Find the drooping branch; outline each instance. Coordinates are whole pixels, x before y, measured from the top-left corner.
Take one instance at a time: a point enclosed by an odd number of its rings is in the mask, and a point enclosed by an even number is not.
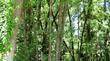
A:
[[[66,48],[69,52],[71,56],[73,56],[72,53],[71,49],[67,46],[66,42],[63,40],[63,43]]]
[[[58,29],[58,25],[56,21],[57,16],[59,11],[59,8],[55,14],[54,16],[52,9],[51,12],[53,13],[51,13],[53,18],[52,24],[52,26],[54,22],[55,23],[55,27],[57,31]],[[50,5],[49,2],[49,0],[47,0],[48,6]],[[48,16],[49,18],[49,13],[50,11],[48,11]],[[55,4],[55,1],[54,2]]]
[[[58,25],[56,21],[57,16],[59,11],[59,9],[58,9],[54,17],[53,13],[52,11],[53,20],[52,24],[55,23],[56,30],[58,30]]]

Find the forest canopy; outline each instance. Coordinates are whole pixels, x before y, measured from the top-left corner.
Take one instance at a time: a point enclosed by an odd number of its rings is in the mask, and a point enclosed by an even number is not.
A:
[[[0,0],[0,61],[110,61],[110,0]]]

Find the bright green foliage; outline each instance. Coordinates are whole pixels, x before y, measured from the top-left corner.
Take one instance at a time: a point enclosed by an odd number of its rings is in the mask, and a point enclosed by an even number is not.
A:
[[[110,48],[110,39],[109,41],[110,35],[110,0],[107,0],[107,2],[104,2],[104,0],[62,0],[62,12],[64,16],[64,19],[62,15],[62,18],[64,22],[63,39],[61,42],[61,47],[62,45],[61,52],[61,60],[64,61],[108,61],[106,60],[110,61],[110,52],[109,54]],[[43,61],[48,61],[49,49],[49,43],[51,43],[51,57],[52,61],[56,61],[55,56],[56,58],[56,43],[58,31],[59,24],[58,26],[59,16],[60,11],[59,8],[60,0],[52,0],[52,25],[51,29],[52,31],[53,32],[49,33],[49,9],[49,4],[50,4],[49,0],[23,0],[22,14],[21,18],[24,20],[20,22],[19,31],[17,35],[16,45],[16,49],[14,59],[14,61],[38,61],[42,60]],[[0,61],[3,61],[6,56],[7,52],[9,52],[12,47],[12,42],[10,42],[11,35],[12,37],[13,35],[13,29],[16,25],[17,23],[18,22],[14,21],[15,4],[14,0],[0,0]],[[104,9],[106,6],[107,10]],[[107,4],[105,7],[104,4]]]

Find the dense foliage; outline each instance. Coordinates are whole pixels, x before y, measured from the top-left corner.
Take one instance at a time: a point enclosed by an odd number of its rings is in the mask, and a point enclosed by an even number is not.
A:
[[[110,13],[110,1],[108,0],[0,0],[0,61],[110,61]]]

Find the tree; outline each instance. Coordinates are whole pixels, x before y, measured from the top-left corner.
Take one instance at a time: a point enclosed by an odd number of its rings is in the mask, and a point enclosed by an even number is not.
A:
[[[13,33],[10,39],[10,43],[12,44],[12,48],[8,54],[10,56],[7,56],[7,61],[13,61],[13,58],[15,54],[16,48],[17,35],[18,35],[20,23],[23,21],[23,18],[21,17],[23,12],[22,10],[23,6],[22,3],[23,5],[23,0],[16,0],[14,1],[15,7],[14,15],[12,16],[14,16],[14,20],[16,24],[16,25],[13,29]]]
[[[62,23],[62,0],[60,0],[59,10],[59,14],[58,25],[58,30],[57,35],[56,48],[56,61],[61,61],[61,45],[62,39],[63,33],[62,35],[63,30],[62,26],[63,28]]]
[[[109,35],[108,36],[109,30],[110,29],[106,29],[105,38],[104,42],[105,52],[104,50],[105,56],[105,61],[106,61],[110,60],[109,57],[108,49],[107,44],[108,39]],[[106,4],[107,6],[106,1],[107,0],[104,0],[104,12],[108,11],[105,9],[107,9]],[[105,22],[107,19],[106,14],[104,17]],[[109,26],[109,24],[110,20],[108,23],[108,28]]]
[[[48,57],[48,61],[51,61],[51,35],[52,29],[51,31],[52,27],[51,28],[52,20],[52,0],[50,0],[49,3],[50,7],[49,5],[49,43],[48,52],[49,50],[48,55],[49,53]]]
[[[109,0],[14,0],[0,0],[0,61],[6,61],[5,58],[9,61],[109,61],[110,53],[109,55],[110,48],[109,50],[110,45],[109,34],[110,28],[110,24],[109,26],[110,21],[109,4],[110,6]]]

